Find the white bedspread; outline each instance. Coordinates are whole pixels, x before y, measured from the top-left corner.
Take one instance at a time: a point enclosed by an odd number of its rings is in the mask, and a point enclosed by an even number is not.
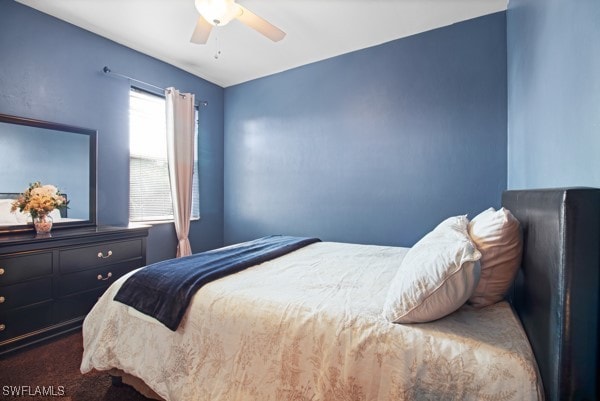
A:
[[[112,300],[125,277],[113,283],[84,321],[84,350],[81,371],[119,369],[140,378],[159,395],[170,401],[327,400],[537,400],[543,398],[541,384],[533,355],[521,325],[508,304],[504,302],[479,310],[466,305],[452,315],[432,323],[405,325],[388,323],[381,314],[389,283],[408,249],[324,242],[313,244],[287,255],[204,286],[195,296],[178,330],[173,332],[152,319],[141,319],[128,311],[129,307]]]

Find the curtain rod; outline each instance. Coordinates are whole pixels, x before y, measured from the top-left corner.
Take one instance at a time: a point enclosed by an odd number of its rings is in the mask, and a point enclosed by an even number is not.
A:
[[[104,66],[102,71],[106,74],[110,74],[123,78],[127,79],[131,81],[139,83],[156,89],[164,93],[165,89],[165,88],[160,87],[128,76],[126,75],[111,71],[111,70],[108,66]],[[207,106],[208,105],[208,101],[204,100],[199,100],[199,105],[203,106]],[[182,95],[183,97],[183,94],[179,94]]]

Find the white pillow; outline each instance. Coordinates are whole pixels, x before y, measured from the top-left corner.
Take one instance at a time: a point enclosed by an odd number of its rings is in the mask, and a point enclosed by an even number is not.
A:
[[[23,224],[32,223],[32,219],[30,214],[21,212],[18,210],[16,210],[14,214],[18,224]]]
[[[49,216],[53,219],[53,223],[59,222],[62,218],[59,209],[53,209],[49,214]]]
[[[11,212],[11,205],[14,200],[12,199],[0,199],[0,225],[14,225],[18,224],[17,219],[15,214]]]
[[[522,241],[519,221],[505,207],[497,211],[491,207],[473,218],[469,225],[469,234],[479,250],[482,254],[481,262],[481,278],[473,294],[469,299],[469,303],[477,307],[484,307],[501,301],[512,284],[520,265],[522,250]]]
[[[391,283],[386,300],[383,313],[386,319],[395,323],[408,323],[427,322],[441,318],[453,312],[462,306],[470,296],[478,283],[480,270],[478,261],[481,255],[469,237],[467,229],[468,221],[466,216],[456,216],[445,220],[413,246],[407,253]]]

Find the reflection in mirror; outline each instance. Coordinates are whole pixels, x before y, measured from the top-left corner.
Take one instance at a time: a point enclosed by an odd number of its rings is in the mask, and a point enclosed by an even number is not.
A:
[[[72,226],[95,225],[96,199],[96,131],[82,128],[4,115],[0,114],[0,189],[0,231],[15,231],[32,228],[31,217],[18,212],[10,213],[11,198],[15,198],[29,187],[30,183],[39,181],[43,184],[50,184],[55,186],[69,198],[69,208],[61,213],[57,209],[52,215],[55,227]]]

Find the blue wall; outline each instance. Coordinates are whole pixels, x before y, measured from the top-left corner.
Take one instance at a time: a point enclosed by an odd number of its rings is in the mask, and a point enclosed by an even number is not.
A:
[[[506,13],[497,13],[298,68],[225,89],[225,243],[231,243],[273,233],[318,236],[325,240],[400,245],[411,245],[443,218],[460,213],[476,213],[490,206],[498,206],[502,192],[506,187]]]
[[[195,252],[223,244],[274,233],[317,235],[326,240],[401,245],[411,245],[445,216],[461,213],[476,213],[489,206],[497,206],[506,182],[506,13],[491,15],[338,57],[239,85],[225,90],[164,63],[11,1],[0,1],[0,112],[98,129],[99,223],[104,224],[126,224],[128,219],[128,81],[105,76],[101,71],[104,65],[160,86],[175,86],[209,101],[209,107],[200,109],[201,221],[192,223],[190,238]],[[174,255],[175,239],[171,223],[153,227],[149,241],[149,261],[160,260]]]
[[[114,70],[162,87],[174,86],[183,91],[195,93],[198,98],[209,100],[209,106],[200,110],[200,142],[199,147],[200,163],[201,221],[191,223],[190,238],[194,252],[220,246],[223,239],[223,89],[174,67],[12,1],[1,0],[0,5],[0,113],[9,114],[79,126],[98,130],[98,220],[99,224],[120,225],[128,223],[128,194],[129,190],[128,163],[128,109],[129,83],[125,80],[106,76],[101,71],[103,66],[108,65]],[[176,244],[173,224],[161,224],[152,228],[148,245],[148,258],[150,262],[174,256]]]
[[[577,185],[600,187],[600,0],[511,0],[507,14],[508,98],[508,187],[513,188],[523,188],[569,186]]]

